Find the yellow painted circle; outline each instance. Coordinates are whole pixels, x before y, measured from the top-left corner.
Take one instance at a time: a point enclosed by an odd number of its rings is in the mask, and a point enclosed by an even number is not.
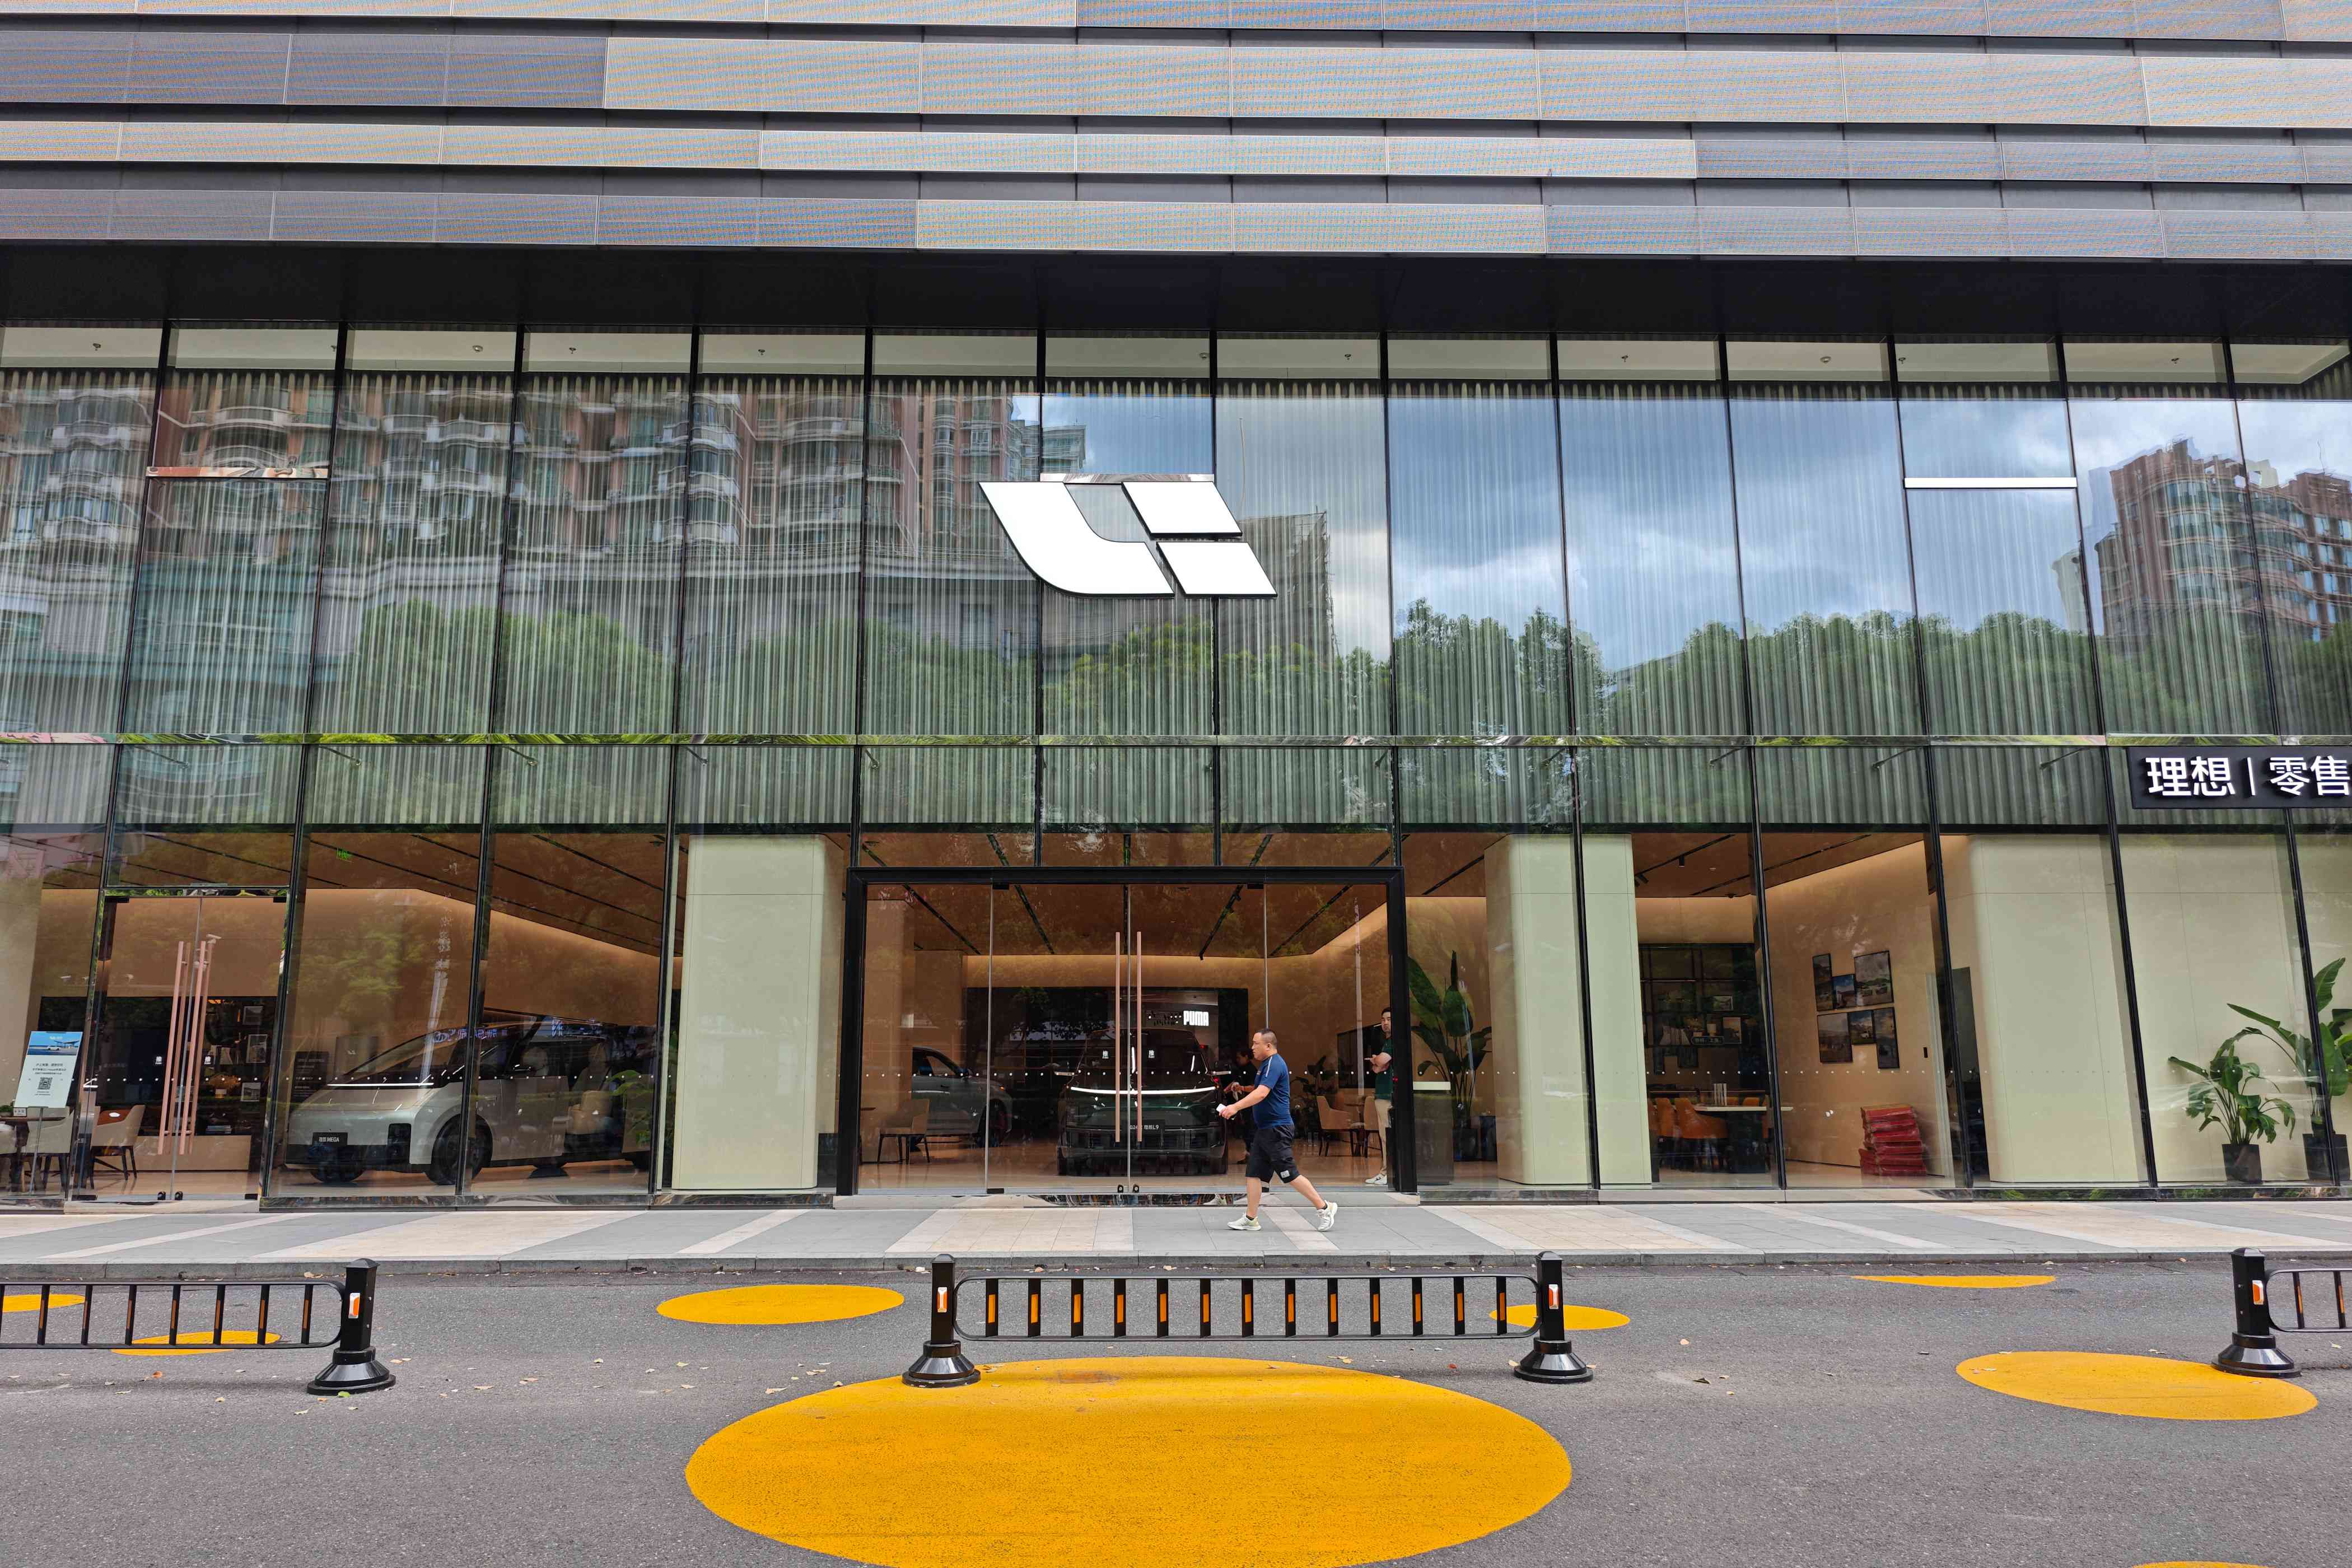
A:
[[[210,1329],[194,1330],[183,1329],[175,1341],[167,1333],[134,1340],[134,1345],[160,1347],[152,1349],[117,1349],[114,1353],[128,1356],[162,1356],[222,1353],[231,1347],[278,1342],[279,1335],[271,1333],[257,1341],[254,1331],[223,1330],[216,1340]]]
[[[1929,1275],[1909,1276],[1881,1275],[1853,1277],[1862,1280],[1948,1289],[2000,1289],[2031,1288],[2053,1283],[2055,1277],[2041,1275]]]
[[[2091,1412],[2186,1421],[2265,1420],[2301,1415],[2316,1405],[2311,1393],[2290,1383],[2231,1374],[2209,1365],[2158,1357],[2070,1352],[2022,1352],[1990,1354],[1964,1361],[1956,1370],[1962,1378],[1980,1387],[2023,1399]]]
[[[1563,1324],[1570,1331],[1590,1331],[1612,1329],[1626,1325],[1631,1320],[1625,1315],[1610,1310],[1585,1306],[1565,1305],[1562,1309]],[[1532,1327],[1536,1322],[1537,1307],[1531,1303],[1507,1308],[1505,1320],[1514,1327]]]
[[[1520,1415],[1459,1393],[1340,1367],[1218,1358],[1141,1357],[1033,1361],[990,1367],[974,1386],[921,1391],[892,1379],[834,1388],[773,1406],[729,1426],[699,1447],[684,1471],[688,1487],[707,1508],[749,1532],[883,1568],[970,1568],[1016,1562],[1030,1568],[1221,1568],[1276,1540],[1285,1568],[1324,1568],[1402,1558],[1474,1540],[1533,1515],[1570,1485],[1570,1462],[1551,1436]],[[1021,1482],[995,1497],[985,1530],[941,1529],[931,1498],[942,1476],[1017,1475]],[[1372,1483],[1394,1469],[1397,1435],[1406,1431],[1417,1451],[1447,1456],[1445,1486],[1405,1489]],[[1261,1498],[1236,1516],[1202,1477],[1269,1477]],[[1286,1464],[1301,1468],[1294,1484],[1272,1481]],[[1181,1466],[1151,1462],[1153,1455],[1183,1454]]]
[[[13,1312],[17,1311],[37,1312],[41,1305],[41,1298],[38,1291],[0,1296],[0,1311]],[[85,1300],[80,1294],[52,1292],[47,1300],[52,1312],[60,1308],[80,1306]]]
[[[694,1293],[665,1300],[657,1310],[665,1317],[690,1322],[722,1325],[788,1325],[846,1320],[887,1311],[904,1303],[901,1293],[879,1287],[822,1285],[759,1285]]]

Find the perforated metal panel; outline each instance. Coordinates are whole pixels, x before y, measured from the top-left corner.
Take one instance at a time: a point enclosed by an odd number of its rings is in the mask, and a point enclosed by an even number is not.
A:
[[[446,101],[453,106],[572,108],[593,108],[601,102],[606,39],[538,34],[507,35],[462,33],[452,36]]]
[[[2308,259],[2313,254],[2313,245],[2304,213],[2273,213],[2222,210],[2170,210],[2156,213],[2167,254],[2175,258],[2242,258],[2269,260]]]
[[[294,37],[284,97],[289,103],[375,105],[433,105],[446,102],[451,39],[447,34],[416,33],[363,34],[302,31]]]
[[[758,210],[765,204],[759,198],[657,196],[625,196],[607,195],[597,199],[598,240],[614,245],[679,246],[752,246],[759,243]]]
[[[220,241],[268,239],[271,230],[272,194],[266,190],[122,190],[115,193],[114,212],[107,237],[123,241]]]
[[[101,192],[96,201],[89,191],[0,188],[0,237],[30,241],[98,241],[107,237],[112,205]]]
[[[0,42],[0,101],[119,102],[125,100],[131,53],[131,35],[120,32],[16,29]]]
[[[1866,123],[1981,123],[1995,118],[1991,79],[1999,62],[1992,57],[1972,53],[1850,52],[1837,55],[1846,89],[1845,119]]]
[[[436,237],[441,243],[543,244],[585,245],[594,242],[596,198],[586,195],[444,192],[439,198]]]
[[[2007,214],[1999,208],[1927,207],[1874,207],[1853,209],[1852,225],[1855,251],[1864,256],[1993,257],[2008,255],[2010,247]]]
[[[2012,253],[2021,257],[2158,257],[2164,252],[2154,213],[2111,209],[2087,210],[2011,208],[2008,215]]]
[[[273,207],[272,237],[283,242],[335,243],[430,243],[436,237],[438,202],[434,194],[385,192],[283,191],[277,193]]]
[[[1387,48],[1379,52],[1385,72],[1389,118],[1521,121],[1538,118],[1541,111],[1534,50],[1525,49]],[[1341,59],[1348,51],[1330,51]]]
[[[154,30],[133,32],[127,89],[131,100],[164,103],[272,103],[283,101],[291,38],[289,33]]]
[[[1076,50],[1076,87],[1080,113],[1093,115],[1179,116],[1223,117],[1233,114],[1231,50],[1219,46],[1143,46],[1086,44]]]
[[[1709,254],[1832,256],[1853,254],[1853,243],[1850,209],[1840,207],[1720,206],[1696,208],[1702,245]]]
[[[1685,206],[1553,206],[1545,209],[1549,249],[1559,254],[1692,254],[1701,249],[1696,208]]]
[[[922,47],[921,101],[925,113],[1073,115],[1079,112],[1077,47],[1074,45],[1031,38],[1015,43],[929,42]]]

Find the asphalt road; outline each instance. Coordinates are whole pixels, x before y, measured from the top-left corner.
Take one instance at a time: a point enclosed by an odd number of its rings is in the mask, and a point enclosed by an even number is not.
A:
[[[1966,1357],[2006,1349],[2103,1351],[2205,1360],[2228,1339],[2226,1269],[2201,1264],[2066,1267],[2042,1289],[1984,1292],[1915,1289],[1798,1268],[1570,1271],[1570,1299],[1628,1313],[1630,1325],[1578,1338],[1600,1377],[1583,1387],[1539,1387],[1511,1379],[1502,1347],[1259,1344],[1213,1352],[1352,1365],[1452,1389],[1520,1413],[1554,1434],[1574,1464],[1573,1484],[1535,1517],[1428,1558],[1477,1564],[2059,1565],[2113,1568],[2185,1559],[2281,1567],[2352,1563],[2352,1490],[2341,1479],[2352,1440],[2352,1335],[2296,1342],[2316,1409],[2270,1423],[2175,1422],[2094,1414],[2009,1398],[1964,1383],[1953,1370]],[[380,1298],[379,1345],[402,1381],[382,1394],[321,1402],[300,1392],[318,1358],[303,1352],[134,1360],[106,1354],[0,1352],[0,1517],[10,1521],[0,1559],[83,1564],[251,1563],[756,1564],[835,1561],[747,1533],[706,1511],[681,1478],[697,1447],[730,1422],[818,1388],[897,1375],[922,1339],[919,1276],[826,1276],[905,1289],[909,1304],[877,1318],[801,1327],[717,1327],[667,1321],[655,1309],[693,1280],[391,1279]],[[1184,1474],[1181,1452],[1132,1455],[1137,1475],[1198,1488],[1205,1514],[1251,1507],[1279,1522],[1286,1494],[1314,1487],[1447,1488],[1456,1461],[1396,1431],[1391,1472],[1319,1476],[1270,1431],[1260,1471]],[[960,1473],[908,1452],[897,1497],[946,1531],[986,1533],[997,1510],[1020,1506],[1017,1475]],[[1278,1526],[1234,1537],[1229,1562],[1283,1563]],[[1039,1353],[1011,1343],[974,1348],[983,1363]]]

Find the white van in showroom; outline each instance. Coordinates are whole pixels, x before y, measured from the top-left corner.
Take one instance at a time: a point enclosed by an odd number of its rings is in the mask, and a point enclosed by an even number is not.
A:
[[[323,1184],[349,1184],[371,1170],[421,1172],[437,1185],[454,1184],[462,1160],[468,1178],[488,1164],[529,1163],[556,1174],[570,1162],[625,1160],[642,1170],[649,1167],[656,1029],[579,1019],[486,1012],[469,1052],[467,1029],[439,1030],[411,1038],[335,1078],[293,1109],[286,1142],[288,1163],[307,1165]],[[478,1054],[470,1142],[462,1138],[459,1118],[469,1057]]]

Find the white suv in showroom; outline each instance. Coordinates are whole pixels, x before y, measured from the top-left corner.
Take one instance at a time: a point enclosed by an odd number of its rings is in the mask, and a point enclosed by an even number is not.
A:
[[[488,1164],[528,1163],[558,1174],[568,1162],[626,1160],[642,1170],[649,1167],[657,1030],[653,1027],[549,1016],[487,1013],[469,1050],[467,1029],[441,1030],[413,1037],[335,1078],[293,1109],[286,1142],[288,1163],[309,1167],[323,1184],[350,1184],[370,1169],[422,1173],[438,1185],[454,1184],[462,1160],[468,1178]],[[478,1055],[470,1141],[463,1138],[459,1118],[468,1059]]]

